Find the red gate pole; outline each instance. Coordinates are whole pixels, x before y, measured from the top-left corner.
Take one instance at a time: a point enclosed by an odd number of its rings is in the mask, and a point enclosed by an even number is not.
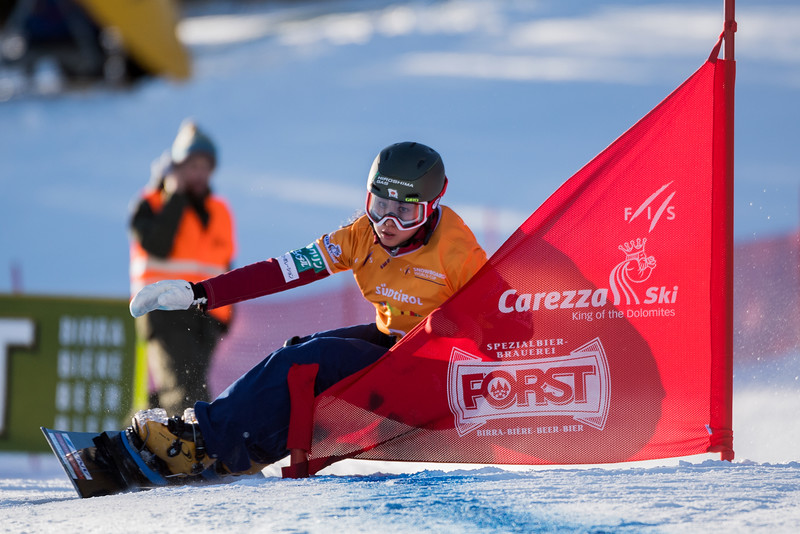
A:
[[[724,0],[724,64],[718,67],[722,67],[723,87],[721,98],[724,108],[724,147],[720,147],[724,155],[724,160],[718,163],[724,167],[724,187],[712,201],[718,213],[723,214],[719,225],[711,231],[718,242],[724,242],[725,254],[711,261],[715,275],[711,285],[716,286],[712,320],[713,335],[712,348],[718,359],[712,371],[712,404],[711,423],[712,437],[709,452],[720,452],[722,460],[732,461],[734,457],[732,427],[733,363],[733,270],[734,130],[734,87],[735,81],[734,34],[736,30],[735,13],[735,0]]]
[[[726,316],[727,331],[726,350],[726,357],[728,364],[726,380],[730,392],[728,411],[729,417],[728,426],[732,431],[733,359],[733,323],[734,261],[733,257],[734,245],[733,235],[734,221],[734,108],[735,67],[734,36],[736,31],[735,10],[735,0],[725,0],[724,9],[725,22],[724,31],[724,58],[728,64],[725,71],[726,131],[726,170],[727,226],[727,270],[726,293],[727,297]],[[734,456],[733,445],[731,436],[731,449],[721,452],[721,460],[733,461]]]
[[[735,61],[734,46],[734,34],[736,30],[735,13],[735,0],[724,0],[724,14],[725,18],[724,35],[724,59],[732,61]],[[731,87],[731,97],[733,92]]]
[[[725,61],[718,61],[719,48],[715,47],[711,60],[716,62],[714,100],[714,122],[719,125],[720,135],[714,135],[714,185],[711,196],[712,208],[712,221],[711,238],[714,250],[725,250],[722,254],[714,254],[711,259],[711,348],[712,354],[711,383],[711,409],[709,430],[711,437],[708,452],[719,452],[721,459],[730,461],[734,458],[733,443],[733,149],[734,83],[736,79],[736,64],[733,60],[733,35],[736,30],[736,22],[734,18],[734,0],[725,0],[725,24],[722,34],[725,45]]]

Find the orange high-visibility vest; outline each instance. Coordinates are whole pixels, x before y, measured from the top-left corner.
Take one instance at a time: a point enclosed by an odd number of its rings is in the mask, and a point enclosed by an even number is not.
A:
[[[192,282],[198,282],[223,273],[229,270],[235,250],[232,217],[226,202],[210,194],[204,203],[209,215],[208,226],[204,228],[198,215],[193,209],[184,209],[180,220],[169,256],[165,258],[153,256],[143,249],[137,240],[131,240],[130,254],[131,258],[130,269],[131,295],[135,295],[144,286],[164,279],[180,279]],[[164,197],[161,191],[152,191],[143,195],[155,214],[163,208]],[[225,323],[230,319],[232,311],[230,305],[208,311],[212,315]]]

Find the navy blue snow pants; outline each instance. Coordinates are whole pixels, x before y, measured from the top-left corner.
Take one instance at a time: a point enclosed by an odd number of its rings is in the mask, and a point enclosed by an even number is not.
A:
[[[231,385],[212,402],[197,402],[194,408],[209,455],[220,461],[233,472],[245,471],[251,467],[251,463],[270,464],[288,455],[286,447],[290,413],[290,400],[287,379],[289,368],[294,364],[320,364],[315,385],[315,396],[335,383],[377,361],[394,342],[394,338],[380,332],[373,323],[322,332],[296,340],[296,344],[276,350]]]

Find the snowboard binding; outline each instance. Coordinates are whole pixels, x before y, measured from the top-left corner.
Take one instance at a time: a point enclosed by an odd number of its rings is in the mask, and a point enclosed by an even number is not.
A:
[[[132,419],[132,424],[124,434],[146,464],[166,477],[181,476],[197,476],[213,464],[215,460],[207,455],[204,442],[192,408],[187,409],[182,416],[167,418],[166,411],[160,408],[138,411]]]

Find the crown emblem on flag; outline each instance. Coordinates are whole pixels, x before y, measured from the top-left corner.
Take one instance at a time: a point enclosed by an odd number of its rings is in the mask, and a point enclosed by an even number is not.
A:
[[[648,238],[637,238],[637,239],[626,242],[618,246],[619,249],[626,254],[626,260],[638,260],[645,256],[646,256],[644,248]]]

